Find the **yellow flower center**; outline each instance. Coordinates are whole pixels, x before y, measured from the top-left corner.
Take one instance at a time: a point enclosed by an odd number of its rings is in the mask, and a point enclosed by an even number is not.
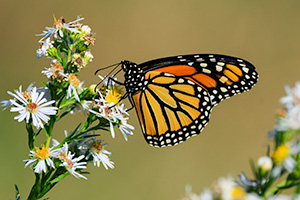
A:
[[[246,194],[243,188],[239,186],[234,186],[232,190],[232,194],[230,195],[232,195],[232,199],[237,200],[242,200],[246,199]]]
[[[104,148],[101,144],[101,142],[94,141],[96,142],[93,142],[90,146],[91,151],[96,153],[100,153],[103,149]]]
[[[279,163],[281,162],[288,156],[290,148],[287,146],[283,144],[283,145],[278,146],[273,153],[272,158],[275,163]]]
[[[29,103],[29,105],[28,103],[26,108],[28,112],[33,113],[37,112],[38,110],[38,105],[35,103]]]
[[[42,144],[41,148],[35,147],[36,151],[36,155],[35,155],[38,160],[44,160],[48,158],[51,154],[50,150],[43,145]]]
[[[69,80],[71,85],[75,87],[77,87],[78,86],[80,82],[78,78],[77,80],[77,76],[76,78],[75,74],[72,74],[68,76],[68,80]]]
[[[105,96],[105,100],[109,103],[108,104],[112,103],[116,104],[119,103],[120,99],[122,96],[122,94],[118,91],[114,89],[110,89],[108,94],[109,95]]]

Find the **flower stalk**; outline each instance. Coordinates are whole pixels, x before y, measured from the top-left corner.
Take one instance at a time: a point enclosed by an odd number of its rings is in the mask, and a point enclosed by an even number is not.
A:
[[[99,90],[104,91],[103,93],[90,91],[94,84],[86,88],[83,86],[84,82],[78,79],[80,72],[88,66],[92,60],[93,56],[90,50],[91,45],[93,45],[95,40],[90,28],[82,23],[83,18],[79,18],[68,23],[62,18],[58,19],[54,18],[53,26],[44,28],[47,29],[40,34],[39,48],[36,52],[36,58],[47,57],[51,62],[50,67],[43,70],[42,73],[47,77],[47,82],[42,84],[44,87],[37,88],[32,82],[24,92],[21,87],[13,92],[7,91],[12,99],[1,101],[0,106],[7,108],[12,112],[20,113],[14,118],[20,122],[25,120],[25,126],[28,136],[29,159],[24,160],[26,167],[30,167],[35,175],[35,182],[29,194],[27,200],[35,200],[43,198],[55,185],[69,175],[71,175],[78,179],[88,179],[82,174],[85,174],[89,163],[93,163],[95,166],[99,167],[103,165],[105,169],[114,169],[114,164],[110,159],[111,153],[106,148],[108,144],[99,139],[100,134],[96,134],[96,131],[115,133],[115,129],[118,128],[127,141],[127,135],[132,135],[133,127],[127,128],[124,136],[124,129],[119,126],[127,123],[128,115],[123,103],[115,105],[112,110],[106,96],[110,96],[112,90],[116,94],[122,90],[115,91],[116,87],[111,84],[103,84]],[[65,138],[60,142],[54,139],[60,133],[54,128],[57,123],[62,122],[64,117],[71,114],[75,114],[84,111],[84,118],[83,123],[76,124],[73,130],[69,132],[65,131]],[[43,132],[46,137],[45,141],[39,145],[36,144],[36,140]],[[16,199],[26,198],[21,195],[16,185]],[[104,109],[103,105],[107,111],[111,109],[109,117],[100,113]],[[120,100],[121,92],[119,96],[114,96],[114,99]],[[99,99],[101,99],[101,105],[99,105]]]

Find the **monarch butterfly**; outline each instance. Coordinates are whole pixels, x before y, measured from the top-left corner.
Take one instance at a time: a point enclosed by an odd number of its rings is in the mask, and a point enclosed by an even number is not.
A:
[[[136,110],[138,117],[145,139],[150,145],[158,147],[172,146],[182,142],[193,136],[199,134],[207,124],[209,120],[212,108],[223,100],[235,95],[249,90],[255,85],[258,80],[258,76],[254,66],[250,63],[239,58],[224,55],[210,54],[193,54],[162,58],[153,60],[139,64],[134,63],[126,60],[121,62],[122,69],[125,73],[125,80],[124,84],[128,95]]]

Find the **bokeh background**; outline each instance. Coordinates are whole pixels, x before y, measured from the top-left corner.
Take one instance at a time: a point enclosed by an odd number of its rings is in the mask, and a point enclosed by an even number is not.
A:
[[[96,34],[96,42],[92,49],[94,59],[88,69],[83,70],[80,79],[85,81],[86,86],[99,81],[93,74],[96,69],[127,59],[139,63],[156,58],[181,54],[202,53],[218,53],[240,57],[254,63],[260,75],[260,81],[251,91],[223,102],[213,110],[210,123],[201,134],[177,146],[160,149],[149,146],[144,140],[134,111],[130,112],[130,123],[136,127],[135,133],[127,143],[119,133],[113,140],[109,133],[101,132],[102,136],[110,145],[106,148],[112,152],[112,159],[115,163],[115,169],[106,171],[103,167],[96,168],[89,164],[88,181],[76,179],[70,175],[58,184],[47,196],[51,199],[96,199],[151,200],[155,199],[178,200],[183,197],[185,184],[191,184],[195,192],[200,193],[204,188],[209,186],[221,176],[231,174],[235,176],[243,171],[250,175],[249,159],[256,159],[266,153],[267,131],[274,127],[276,110],[280,107],[279,98],[285,95],[284,85],[288,84],[293,86],[300,78],[300,1],[220,0],[211,1],[203,0],[136,0],[34,1],[1,0],[0,13],[0,53],[1,57],[0,68],[0,99],[10,99],[7,90],[13,91],[21,85],[25,88],[33,81],[38,86],[47,79],[40,71],[49,66],[49,60],[35,58],[39,38],[34,34],[41,33],[45,26],[52,26],[53,14],[58,18],[63,15],[67,22],[75,19],[79,15],[85,17],[84,23],[89,25]],[[34,180],[32,171],[24,166],[23,160],[28,158],[27,135],[23,124],[13,120],[14,115],[7,110],[0,113],[1,134],[0,138],[0,199],[14,199],[14,184],[18,185],[25,200]],[[54,136],[59,139],[63,137],[63,130],[69,131],[76,127],[74,123],[83,119],[83,113],[73,116],[69,116],[56,126]]]

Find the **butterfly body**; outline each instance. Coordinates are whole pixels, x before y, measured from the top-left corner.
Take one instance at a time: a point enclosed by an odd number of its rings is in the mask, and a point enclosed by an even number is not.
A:
[[[125,87],[130,96],[133,101],[146,141],[151,145],[159,147],[175,145],[186,140],[190,137],[199,134],[208,122],[212,108],[221,101],[234,95],[241,93],[250,89],[254,86],[258,79],[258,75],[253,65],[250,63],[241,59],[229,56],[212,54],[194,54],[192,55],[187,55],[170,57],[153,60],[140,64],[138,64],[128,61],[122,61],[122,68],[125,73]]]

